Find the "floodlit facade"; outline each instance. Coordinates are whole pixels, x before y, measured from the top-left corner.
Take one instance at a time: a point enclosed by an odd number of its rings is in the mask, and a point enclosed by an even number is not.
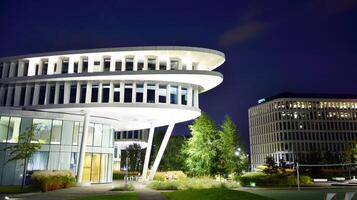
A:
[[[284,93],[265,99],[259,100],[259,104],[249,109],[249,128],[250,140],[251,166],[253,170],[264,164],[266,156],[272,156],[279,165],[283,164],[292,165],[297,162],[307,164],[327,160],[334,162],[341,162],[343,158],[343,152],[346,147],[353,144],[357,137],[357,96],[351,95],[333,95],[303,94]]]
[[[114,131],[149,130],[145,138],[147,148],[143,172],[143,180],[152,179],[160,162],[163,153],[175,124],[181,122],[193,119],[200,116],[199,101],[199,94],[215,87],[223,81],[223,75],[213,70],[221,65],[225,60],[224,54],[214,50],[191,47],[179,47],[166,46],[162,47],[139,47],[96,49],[56,52],[0,58],[0,149],[18,142],[18,136],[31,126],[37,127],[40,131],[35,131],[36,142],[42,142],[42,148],[31,157],[27,167],[28,171],[43,170],[71,169],[76,175],[79,183],[85,182],[100,183],[111,182],[112,176],[114,147],[120,143],[114,142]],[[9,158],[8,152],[0,151],[0,170],[1,184],[19,184],[22,176],[23,161],[12,162],[6,163]],[[149,163],[151,147],[155,127],[168,126],[162,145],[149,172]],[[124,139],[116,136],[116,140]]]

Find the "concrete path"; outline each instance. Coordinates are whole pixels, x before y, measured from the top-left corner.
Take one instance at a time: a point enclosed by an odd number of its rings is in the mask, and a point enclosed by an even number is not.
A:
[[[4,196],[8,196],[12,200],[54,200],[67,200],[79,197],[109,195],[121,193],[120,191],[110,191],[113,187],[124,183],[121,181],[117,181],[110,184],[94,184],[90,186],[76,187],[47,192],[40,192],[19,194],[7,195],[0,194],[0,199],[4,199]],[[167,200],[160,192],[148,188],[146,184],[136,182],[132,184],[135,186],[135,192],[139,192],[139,200]]]

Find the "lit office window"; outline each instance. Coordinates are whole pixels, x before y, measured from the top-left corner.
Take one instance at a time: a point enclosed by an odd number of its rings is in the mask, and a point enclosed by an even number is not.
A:
[[[178,70],[179,66],[179,61],[175,59],[174,59],[170,61],[170,70]]]
[[[167,64],[167,62],[165,61],[160,61],[159,68],[161,70],[166,70]]]
[[[42,63],[43,61],[42,66],[42,75],[47,75],[48,65],[48,60],[43,60]]]
[[[182,87],[181,92],[181,104],[183,105],[187,105],[187,88]]]
[[[109,101],[110,85],[108,84],[103,84],[102,87],[102,102],[104,103],[108,103]]]
[[[172,85],[171,84],[170,91],[170,103],[173,104],[177,104],[178,102],[178,86]]]
[[[50,85],[49,94],[49,99],[48,103],[50,104],[54,104],[55,96],[55,90],[56,86],[54,85]]]
[[[110,70],[110,58],[104,58],[104,72],[109,72]]]
[[[115,63],[115,71],[122,71],[122,61],[121,60],[117,60]]]
[[[99,86],[97,83],[93,83],[92,86],[92,93],[91,102],[98,102],[98,98]]]
[[[130,57],[128,58],[126,58],[125,61],[125,70],[128,71],[133,71],[134,58]]]
[[[69,64],[69,60],[67,59],[63,59],[62,62],[62,74],[67,74],[68,72]]]
[[[159,103],[166,103],[166,96],[167,86],[162,84],[160,84],[159,87]]]
[[[46,90],[46,86],[45,84],[41,84],[39,90],[38,103],[39,105],[43,105],[45,102]]]
[[[62,125],[62,121],[60,120],[53,120],[52,126],[51,143],[52,144],[60,144],[61,139]]]
[[[137,84],[136,87],[136,102],[143,102],[143,94],[144,90],[143,88],[143,84]]]
[[[34,142],[38,142],[42,143],[47,144],[50,142],[50,136],[52,124],[52,120],[42,119],[33,119],[33,125],[35,130],[34,133]]]
[[[78,73],[78,65],[79,67],[78,62],[74,62],[73,68],[73,72],[76,73]]]
[[[155,103],[155,84],[148,84],[147,87],[147,103]]]
[[[85,103],[86,99],[87,84],[81,84],[80,87],[80,103]]]
[[[94,61],[93,70],[93,72],[102,72],[103,71],[101,65],[100,61]]]
[[[7,139],[8,128],[10,117],[5,116],[1,116],[0,119],[0,142],[1,142],[5,143]]]
[[[114,93],[113,97],[114,97],[113,101],[116,102],[120,102],[120,84],[114,84]]]
[[[61,139],[61,144],[64,145],[72,145],[73,134],[74,126],[74,122],[72,121],[63,121],[63,123],[62,130],[63,128]]]
[[[144,63],[143,60],[138,60],[137,67],[137,71],[142,71],[144,67]]]
[[[70,87],[70,96],[69,103],[75,103],[76,101],[77,89],[77,85],[76,83],[72,83]]]
[[[48,160],[49,154],[49,152],[39,151],[31,155],[31,157],[29,159],[27,169],[29,171],[39,170],[43,170],[47,169]]]
[[[133,88],[131,83],[127,83],[125,84],[124,93],[124,102],[127,103],[133,102],[132,101],[132,88]]]
[[[83,58],[82,67],[82,71],[83,73],[88,72],[88,58],[86,57]]]
[[[62,84],[64,83],[60,84],[59,88],[58,103],[59,104],[63,104],[64,102],[64,84]]]
[[[154,58],[149,58],[148,61],[148,70],[155,70],[156,68],[156,59]]]

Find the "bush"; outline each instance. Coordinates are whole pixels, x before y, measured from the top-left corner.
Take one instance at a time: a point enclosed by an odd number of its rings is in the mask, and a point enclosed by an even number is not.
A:
[[[124,180],[125,175],[125,171],[120,171],[114,170],[113,173],[113,180]],[[140,174],[137,172],[128,172],[128,176],[137,176]]]
[[[157,172],[154,177],[154,180],[160,181],[173,180],[183,180],[187,178],[186,174],[184,172],[180,171],[168,171],[166,172]]]
[[[45,192],[54,190],[58,189],[71,187],[75,185],[76,180],[74,176],[73,172],[72,172],[68,170],[48,171],[44,170],[45,171],[36,171],[32,174],[31,179],[35,187],[38,187],[41,191]]]
[[[159,181],[155,180],[151,182],[149,186],[150,187],[153,189],[158,190],[178,190],[179,188],[179,183],[176,181]]]
[[[155,180],[150,183],[149,187],[156,190],[177,190],[198,189],[203,189],[221,187],[229,187],[227,188],[233,187],[237,187],[237,184],[230,183],[228,184],[225,183],[223,184],[220,182],[211,178],[203,177],[201,178],[187,178],[179,180],[169,180],[161,181]]]
[[[116,187],[115,186],[112,190],[111,188],[111,191],[132,191],[134,190],[134,186],[131,184],[126,184],[128,185],[123,185]]]
[[[275,173],[277,174],[268,174],[261,172],[250,172],[252,173],[247,173],[241,176],[236,177],[235,181],[238,181],[241,185],[246,186],[252,186],[250,185],[254,184],[257,186],[289,186],[296,185],[297,183],[297,179],[295,175],[287,174]],[[310,177],[306,176],[300,176],[300,184],[305,185],[312,184],[312,180]]]

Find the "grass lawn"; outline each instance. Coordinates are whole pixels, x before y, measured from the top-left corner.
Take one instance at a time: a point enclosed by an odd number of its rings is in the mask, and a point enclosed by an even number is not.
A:
[[[105,195],[99,196],[87,197],[83,197],[72,199],[75,200],[119,200],[117,199],[124,200],[138,200],[138,194],[134,192],[124,192],[122,193],[121,193],[113,195]]]
[[[179,191],[169,192],[163,192],[162,194],[168,198],[170,200],[191,200],[189,199],[196,200],[273,200],[270,198],[264,197],[256,194],[248,193],[250,192],[239,191],[222,188],[212,188],[210,189],[196,189]]]
[[[21,186],[0,186],[0,193],[2,194],[15,193],[19,193],[32,192],[39,191],[39,189],[34,188],[31,186],[24,186],[24,188],[22,192],[21,190]]]
[[[302,189],[300,192],[293,189],[275,189],[271,188],[273,189],[258,189],[244,190],[252,193],[272,198],[278,200],[287,200],[285,199],[292,200],[320,200],[324,198],[325,194],[330,193],[336,193],[337,195],[337,200],[343,200],[346,192],[356,192],[357,188],[346,188],[334,189],[324,188],[318,189],[320,188],[314,188]]]

